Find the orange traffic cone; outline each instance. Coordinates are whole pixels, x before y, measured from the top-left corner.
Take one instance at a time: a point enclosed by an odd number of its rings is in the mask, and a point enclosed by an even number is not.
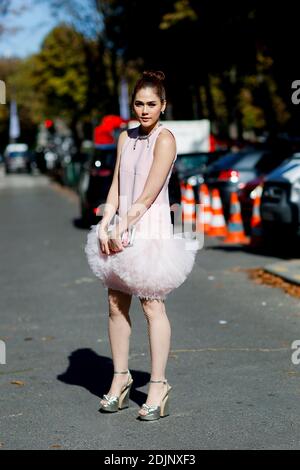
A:
[[[254,201],[252,214],[251,221],[251,237],[250,246],[252,247],[256,247],[261,246],[263,242],[262,229],[262,222],[260,212],[260,208],[262,188],[260,185],[257,189],[257,193],[255,198]]]
[[[186,186],[184,182],[182,181],[180,181],[180,185],[181,197],[181,203],[182,205],[185,201],[185,196]]]
[[[218,189],[212,189],[212,216],[209,229],[207,233],[208,236],[213,236],[222,237],[227,235],[227,232],[225,220],[223,212],[222,204],[220,196]]]
[[[204,211],[202,191],[202,185],[199,185],[198,188],[198,198],[199,204],[196,205],[196,232],[199,232],[204,233]]]
[[[203,183],[199,187],[199,201],[200,205],[199,210],[199,216],[200,226],[202,226],[202,232],[203,230],[205,234],[209,231],[211,219],[212,215],[211,206],[209,191],[207,185]]]
[[[238,196],[236,192],[232,192],[230,198],[230,214],[228,224],[228,234],[225,240],[224,238],[224,243],[233,243],[244,244],[249,243],[249,239],[246,236],[244,230],[241,214],[241,210],[239,201]]]
[[[187,182],[185,189],[184,197],[183,202],[183,221],[186,223],[191,223],[195,222],[196,218],[196,204],[194,192],[192,185],[188,184]]]

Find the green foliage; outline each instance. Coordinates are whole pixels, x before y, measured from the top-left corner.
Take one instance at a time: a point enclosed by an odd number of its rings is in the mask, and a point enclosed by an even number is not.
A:
[[[174,4],[174,11],[169,13],[165,13],[162,18],[160,25],[160,29],[167,29],[183,21],[197,21],[197,16],[195,12],[191,6],[188,0],[177,0]]]
[[[85,50],[86,45],[84,37],[66,25],[62,25],[55,28],[46,38],[43,43],[41,52],[33,58],[34,63],[34,67],[32,75],[33,86],[43,98],[45,110],[50,117],[59,116],[63,117],[70,123],[74,116],[74,112],[78,116],[82,115],[85,109],[88,94],[89,78]]]
[[[130,93],[141,71],[148,69],[164,70],[166,77],[167,98],[173,119],[209,118],[216,128],[229,129],[234,123],[242,137],[243,131],[280,130],[288,128],[292,120],[298,126],[297,114],[290,102],[290,82],[298,77],[296,73],[296,59],[289,63],[285,52],[294,39],[291,26],[288,35],[278,34],[284,24],[296,26],[296,15],[294,10],[273,5],[271,20],[269,7],[262,2],[206,2],[202,0],[153,0],[145,9],[145,3],[138,0],[87,0],[84,8],[80,9],[81,0],[49,0],[55,11],[58,6],[70,14],[70,24],[61,24],[48,34],[39,53],[20,63],[9,77],[9,86],[14,88],[23,114],[29,122],[36,123],[45,117],[52,118],[61,117],[74,129],[78,123],[85,125],[97,124],[104,114],[118,113],[118,97],[120,80],[124,75],[127,79]],[[2,122],[8,117],[3,115]]]

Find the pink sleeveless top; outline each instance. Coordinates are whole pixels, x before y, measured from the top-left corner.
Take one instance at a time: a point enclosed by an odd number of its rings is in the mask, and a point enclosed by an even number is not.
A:
[[[104,286],[143,298],[150,299],[165,299],[168,294],[183,283],[192,270],[198,246],[188,247],[183,233],[177,234],[172,231],[168,191],[168,185],[174,163],[177,155],[175,157],[163,186],[152,205],[143,215],[135,225],[136,229],[135,240],[132,246],[110,255],[103,254],[99,249],[97,226],[93,225],[89,233],[85,250],[91,269],[102,282]],[[153,161],[153,155],[156,139],[164,127],[160,126],[147,138],[138,140],[138,128],[128,130],[128,136],[123,145],[121,156],[119,174],[119,217],[124,217],[132,205],[142,193]]]
[[[140,138],[139,133],[139,127],[127,131],[128,135],[123,145],[120,162],[119,175],[119,206],[118,213],[121,218],[127,213],[131,206],[138,198],[142,193],[153,161],[154,149],[157,138],[161,131],[166,128],[161,123],[149,136]],[[176,153],[172,164],[165,182],[160,192],[151,206],[136,224],[136,238],[169,238],[172,232],[168,186],[174,164],[177,157]]]

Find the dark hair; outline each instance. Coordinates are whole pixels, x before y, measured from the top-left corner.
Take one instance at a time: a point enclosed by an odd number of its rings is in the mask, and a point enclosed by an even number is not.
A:
[[[134,89],[132,96],[131,104],[133,108],[133,106],[135,97],[138,91],[141,89],[148,87],[154,88],[161,101],[162,102],[166,100],[166,92],[163,83],[165,79],[165,74],[161,71],[144,71],[141,78],[137,82]]]

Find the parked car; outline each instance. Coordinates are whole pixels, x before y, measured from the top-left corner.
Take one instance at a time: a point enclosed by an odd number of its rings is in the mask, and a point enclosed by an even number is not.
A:
[[[266,177],[263,189],[261,203],[261,215],[264,233],[267,238],[284,235],[286,237],[296,235],[300,235],[300,151],[293,154],[291,158],[286,161]]]
[[[174,166],[175,166],[179,181],[190,184],[193,188],[196,202],[197,204],[199,201],[199,185],[204,182],[204,174],[207,167],[211,164],[219,159],[225,154],[225,150],[220,150],[213,152],[200,152],[184,154],[178,154],[177,159]]]
[[[253,210],[254,201],[257,195],[261,195],[263,184],[265,179],[265,175],[262,175],[246,183],[244,187],[238,190],[238,195],[240,203],[241,208],[241,212],[244,228],[247,234],[251,234],[251,221]]]
[[[24,171],[31,174],[31,162],[32,156],[28,149],[28,145],[23,143],[15,143],[13,144],[9,144],[6,148],[4,153],[4,157],[5,171],[7,174],[13,172]]]
[[[78,190],[80,201],[80,207],[82,220],[92,223],[97,220],[96,210],[99,205],[105,202],[111,185],[113,176],[116,159],[116,144],[108,144],[106,145],[96,145],[88,161],[83,165],[79,179]]]
[[[225,218],[228,219],[230,206],[230,194],[234,191],[238,192],[244,188],[249,181],[259,178],[267,174],[277,167],[287,158],[288,154],[282,151],[277,152],[275,149],[271,149],[264,146],[258,148],[254,147],[248,147],[240,151],[234,153],[230,152],[208,167],[204,176],[205,181],[210,189],[217,188],[220,192]]]

